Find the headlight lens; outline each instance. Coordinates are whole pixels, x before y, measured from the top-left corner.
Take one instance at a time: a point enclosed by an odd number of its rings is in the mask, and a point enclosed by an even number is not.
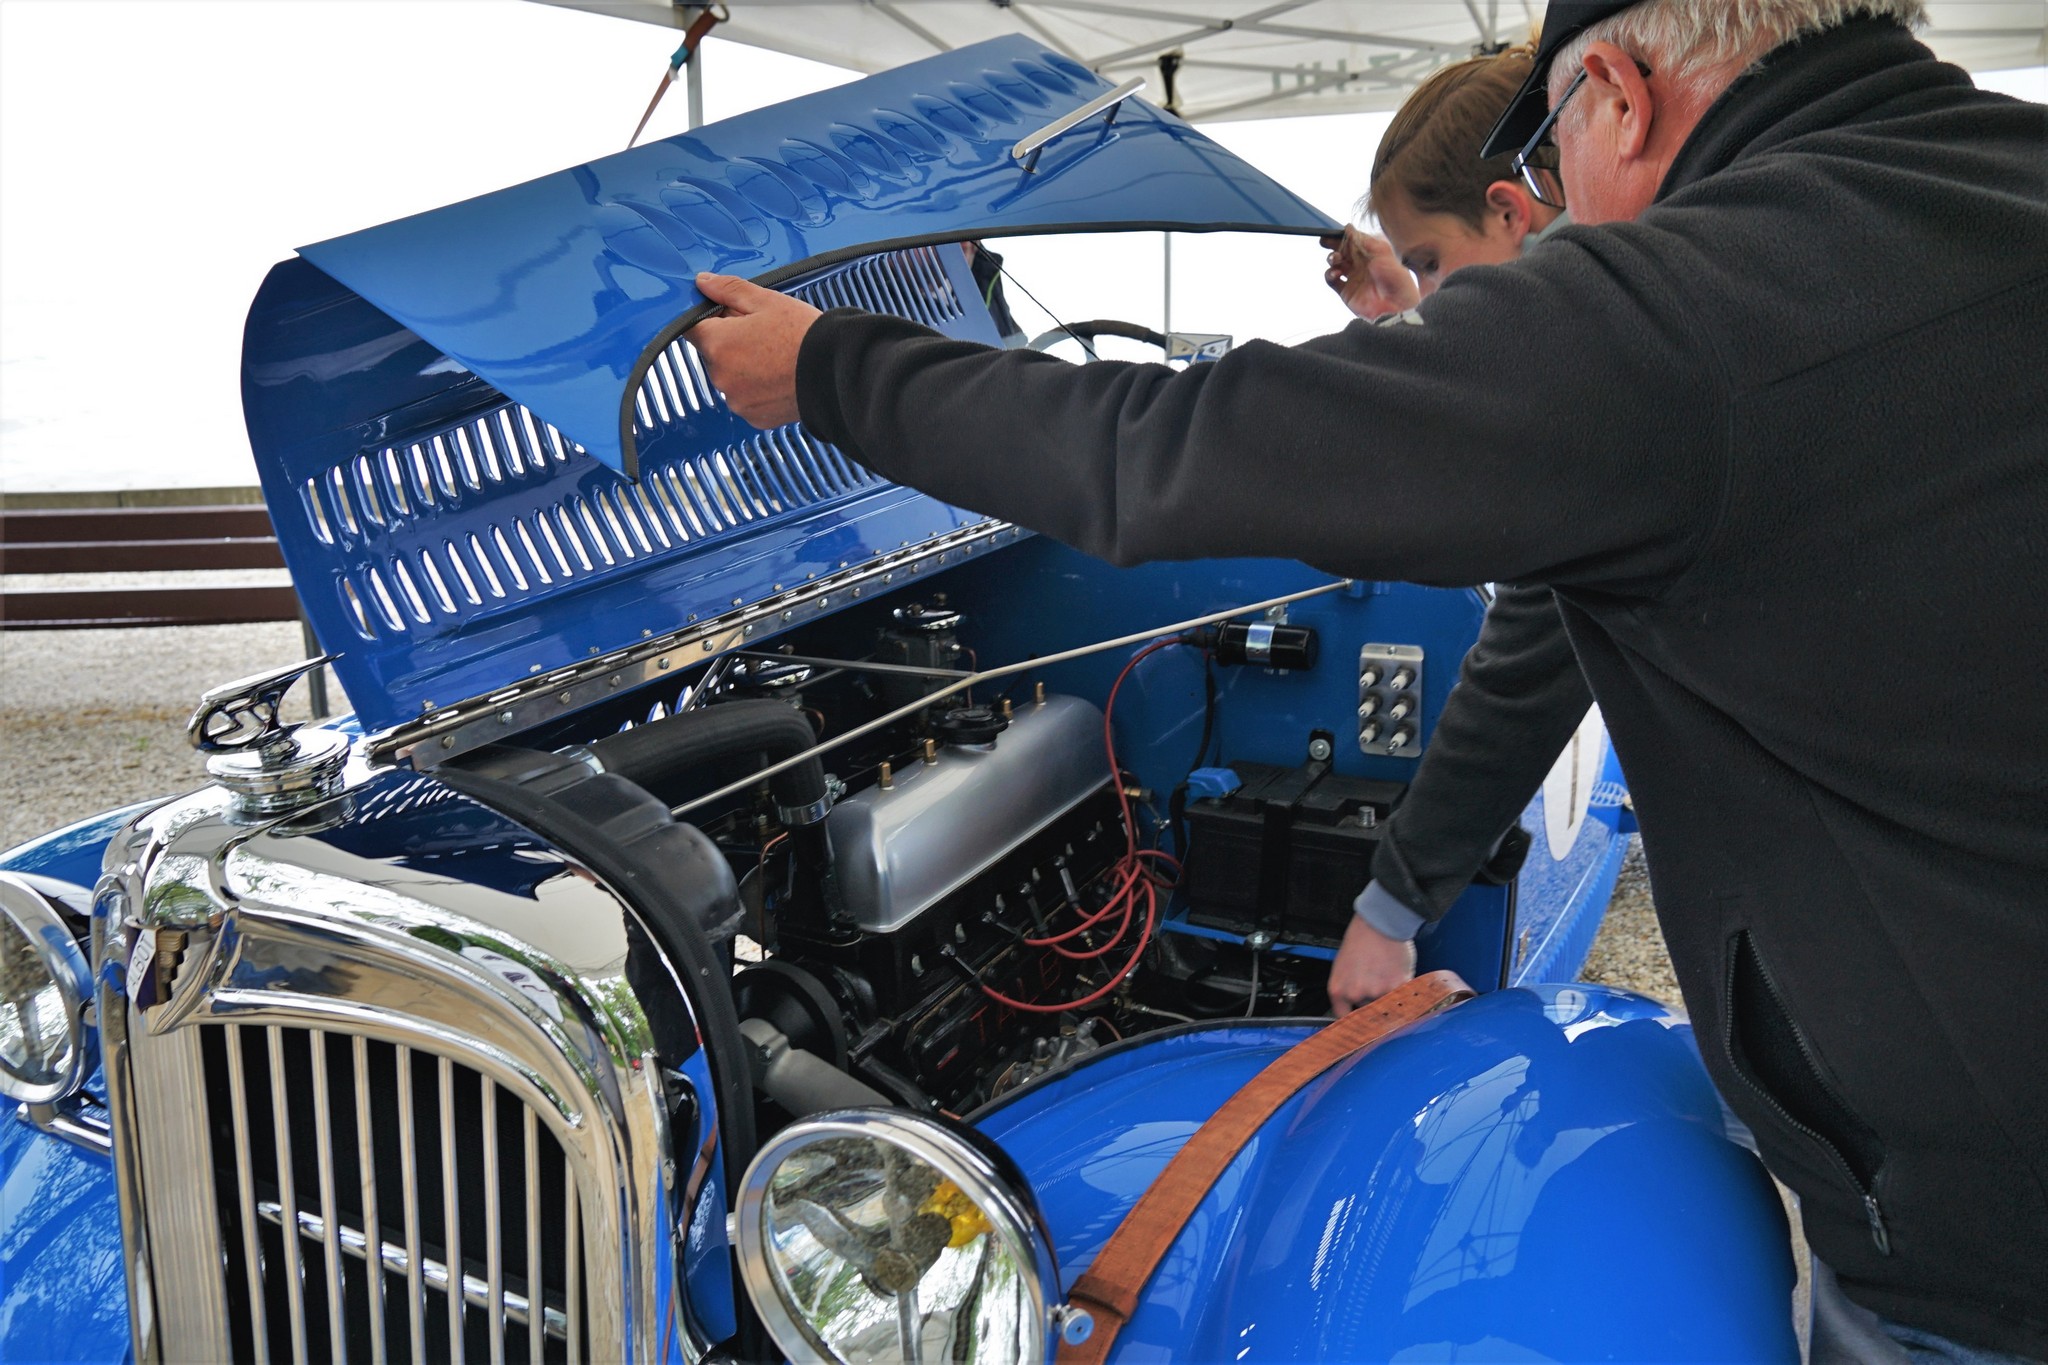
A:
[[[1049,1348],[1049,1298],[1058,1287],[1049,1244],[1027,1189],[1002,1159],[966,1135],[906,1113],[850,1110],[805,1120],[781,1131],[755,1158],[742,1185],[738,1227],[741,1262],[748,1292],[782,1348],[796,1360],[1043,1361]]]
[[[78,1089],[90,1067],[90,1042],[83,1014],[91,979],[82,954],[57,910],[36,890],[14,877],[0,872],[0,1093],[13,1100],[34,1104],[53,1103]]]

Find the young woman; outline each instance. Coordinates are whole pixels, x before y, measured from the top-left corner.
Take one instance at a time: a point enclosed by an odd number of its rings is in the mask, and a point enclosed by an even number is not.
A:
[[[1515,95],[1531,69],[1534,49],[1525,45],[1443,67],[1419,86],[1395,116],[1378,149],[1360,211],[1378,218],[1384,239],[1353,228],[1323,241],[1331,251],[1326,280],[1358,317],[1374,319],[1403,312],[1434,292],[1444,278],[1464,266],[1512,262],[1530,244],[1566,221],[1555,176],[1541,176],[1546,192],[1539,198],[1509,167],[1510,155],[1482,160],[1477,154],[1501,108]]]
[[[1593,703],[1549,588],[1501,586],[1409,790],[1383,835],[1366,888],[1331,973],[1327,993],[1339,1016],[1408,979],[1414,970],[1416,933],[1442,916],[1476,876],[1499,882],[1513,876],[1529,843],[1516,821]],[[1385,239],[1354,229],[1331,239],[1327,282],[1360,318],[1392,323],[1460,268],[1511,261],[1566,221],[1555,176],[1537,175],[1540,196],[1514,175],[1505,156],[1483,161],[1477,154],[1495,120],[1529,75],[1533,51],[1525,46],[1447,66],[1422,83],[1395,117],[1377,152],[1363,209],[1378,217]]]

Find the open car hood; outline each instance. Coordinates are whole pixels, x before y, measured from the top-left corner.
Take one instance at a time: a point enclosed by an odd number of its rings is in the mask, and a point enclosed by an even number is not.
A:
[[[809,269],[881,248],[1031,232],[1146,229],[1323,232],[1336,226],[1325,216],[1177,118],[1135,98],[1087,119],[1046,144],[1032,167],[1012,154],[1019,142],[1112,91],[1108,81],[1023,37],[997,39],[754,112],[427,213],[300,249],[305,258],[557,428],[603,464],[636,477],[639,445],[630,396],[653,357],[692,320],[703,301],[693,277],[705,269],[776,283]]]
[[[961,340],[999,341],[957,241],[981,236],[1091,229],[1326,231],[1334,225],[1301,200],[1174,118],[1133,100],[1090,116],[1046,144],[1034,168],[1012,154],[1017,142],[1110,92],[1105,82],[1056,54],[1017,38],[993,41],[303,250],[265,279],[244,332],[243,394],[249,434],[279,540],[309,618],[364,725],[391,755],[446,756],[469,745],[479,716],[522,726],[839,606],[901,574],[926,571],[1016,532],[873,476],[797,425],[761,433],[736,417],[709,381],[683,331],[705,307],[693,279],[702,268],[753,277],[819,304],[900,314]]]

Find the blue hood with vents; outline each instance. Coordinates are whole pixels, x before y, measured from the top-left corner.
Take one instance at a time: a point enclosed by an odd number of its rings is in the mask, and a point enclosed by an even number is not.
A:
[[[986,42],[406,219],[300,249],[304,257],[556,427],[600,462],[633,476],[645,430],[629,400],[651,361],[702,304],[693,277],[706,269],[778,283],[797,272],[887,245],[952,242],[986,235],[1088,229],[1330,231],[1331,220],[1178,119],[1136,99],[1084,121],[1047,144],[1033,162],[1012,155],[1017,143],[1110,91],[1102,77],[1020,36]]]
[[[367,730],[388,730],[457,705],[472,709],[594,659],[629,661],[643,642],[678,638],[864,564],[949,539],[983,519],[875,478],[797,425],[760,433],[727,410],[682,333],[703,307],[693,276],[704,268],[761,279],[827,307],[849,305],[906,316],[960,339],[999,340],[957,242],[985,235],[1116,229],[1327,231],[1325,217],[1167,113],[1127,100],[1112,124],[1099,112],[1047,143],[1033,166],[1012,156],[1015,143],[1108,91],[1099,77],[1023,39],[1002,39],[786,103],[462,203],[313,246],[273,270],[252,307],[245,334],[243,387],[250,437],[280,540],[310,620]]]

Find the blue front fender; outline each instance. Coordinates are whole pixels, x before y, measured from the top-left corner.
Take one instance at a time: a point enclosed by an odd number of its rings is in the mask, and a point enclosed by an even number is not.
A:
[[[1681,1022],[1642,998],[1589,985],[1499,991],[1430,1019],[1327,1074],[1283,1107],[1230,1167],[1169,1251],[1117,1345],[1118,1361],[1797,1361],[1789,1308],[1793,1277],[1783,1210],[1759,1162],[1725,1137],[1720,1107]],[[1252,1026],[1198,1029],[1121,1049],[984,1113],[978,1125],[1009,1150],[1035,1184],[1069,1286],[1188,1135],[1230,1094],[1309,1030]]]

